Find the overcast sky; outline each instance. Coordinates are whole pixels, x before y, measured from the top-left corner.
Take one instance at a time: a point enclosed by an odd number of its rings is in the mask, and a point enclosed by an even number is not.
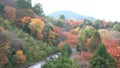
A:
[[[69,10],[77,13],[83,15],[90,16],[100,19],[104,19],[108,21],[109,20],[114,21],[118,20],[116,21],[120,21],[120,0],[32,0],[33,5],[35,3],[41,3],[43,7],[44,13],[47,14],[53,13],[53,12],[61,10]]]

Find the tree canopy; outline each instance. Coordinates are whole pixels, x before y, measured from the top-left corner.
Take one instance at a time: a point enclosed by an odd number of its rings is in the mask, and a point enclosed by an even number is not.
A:
[[[97,49],[96,54],[92,57],[90,61],[91,67],[92,68],[117,68],[117,64],[115,60],[107,51],[104,44],[100,43]]]
[[[17,7],[20,8],[24,8],[31,9],[32,7],[31,0],[17,0],[16,3],[17,3]]]

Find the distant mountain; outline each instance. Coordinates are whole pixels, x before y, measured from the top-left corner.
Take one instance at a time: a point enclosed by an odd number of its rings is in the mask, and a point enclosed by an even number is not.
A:
[[[53,16],[55,18],[59,18],[61,16],[59,15],[64,15],[65,17],[65,19],[75,18],[77,20],[84,20],[85,19],[94,20],[96,19],[90,16],[86,16],[75,13],[71,11],[68,11],[64,10],[62,11],[57,11],[51,14],[49,14],[49,16]]]

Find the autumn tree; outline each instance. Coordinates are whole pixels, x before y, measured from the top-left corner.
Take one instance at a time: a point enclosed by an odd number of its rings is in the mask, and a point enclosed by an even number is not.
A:
[[[20,23],[16,23],[18,26],[22,28],[26,31],[28,31],[27,28],[28,30],[28,26],[31,19],[31,17],[27,16],[24,17],[20,19]]]
[[[111,54],[115,59],[117,63],[118,67],[119,68],[120,66],[120,52],[119,54],[120,50],[120,47],[118,46],[114,47],[112,47],[108,49],[109,54]]]
[[[16,52],[16,56],[17,60],[16,63],[21,64],[19,63],[24,63],[26,59],[25,55],[24,55],[22,50],[17,50]]]
[[[5,17],[13,21],[16,17],[16,9],[10,6],[5,6],[4,10],[5,12],[4,17]]]
[[[30,35],[34,35],[34,37],[37,37],[39,39],[43,39],[43,34],[44,24],[44,20],[40,18],[32,18],[28,16],[24,16],[26,17],[21,18],[20,23],[16,23],[22,28],[23,28],[24,32],[25,30],[26,32],[32,34]]]
[[[31,17],[27,16],[26,16],[21,19],[21,23],[24,23],[22,24],[27,23],[30,21]]]
[[[48,39],[51,44],[54,43],[57,37],[57,33],[53,31],[51,29],[49,30]]]
[[[32,18],[29,24],[29,27],[31,31],[32,36],[33,35],[37,35],[38,38],[41,33],[42,35],[42,31],[44,28],[44,21],[40,20],[42,19],[37,18],[33,18],[33,20]]]
[[[90,62],[91,68],[117,68],[117,64],[114,58],[107,52],[104,44],[100,43],[95,54],[90,60]]]
[[[66,38],[66,36],[62,30],[59,26],[54,26],[54,32],[56,32],[58,37],[61,41],[64,41]]]

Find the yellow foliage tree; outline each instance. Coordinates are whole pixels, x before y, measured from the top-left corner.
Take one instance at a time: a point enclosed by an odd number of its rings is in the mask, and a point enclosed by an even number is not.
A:
[[[44,21],[38,18],[35,18],[31,19],[31,20],[29,24],[29,28],[31,29],[31,33],[33,34],[37,34],[39,31],[39,33],[42,32],[43,28],[44,30]]]
[[[18,50],[16,51],[17,59],[17,63],[24,63],[26,59],[25,55],[24,55],[22,50]]]
[[[23,55],[23,51],[21,50],[17,50],[16,55],[18,56]]]
[[[49,39],[50,42],[54,42],[57,36],[57,33],[53,32],[55,31],[50,30],[48,35]]]

